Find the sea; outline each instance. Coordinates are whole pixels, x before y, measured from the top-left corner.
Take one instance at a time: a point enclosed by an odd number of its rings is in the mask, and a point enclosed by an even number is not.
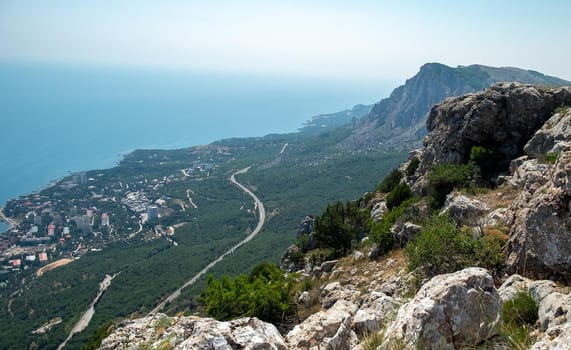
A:
[[[113,167],[126,154],[136,149],[172,149],[205,144],[224,138],[262,136],[267,134],[295,132],[307,120],[315,115],[340,111],[359,103],[371,104],[387,96],[396,84],[392,82],[356,79],[314,78],[184,71],[102,67],[52,64],[0,62],[0,207],[12,198],[40,190],[53,181],[78,171]],[[6,225],[0,222],[0,233],[6,229]]]

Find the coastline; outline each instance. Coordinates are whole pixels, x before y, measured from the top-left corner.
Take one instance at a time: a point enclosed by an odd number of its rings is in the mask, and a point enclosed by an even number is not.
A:
[[[18,226],[18,223],[14,220],[6,216],[3,211],[3,208],[0,207],[0,222],[7,224],[8,227],[4,230],[0,230],[0,233],[3,233],[8,231]]]

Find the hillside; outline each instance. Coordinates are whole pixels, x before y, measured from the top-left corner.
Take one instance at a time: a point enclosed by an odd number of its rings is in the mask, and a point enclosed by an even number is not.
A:
[[[336,246],[317,250],[310,254],[309,273],[316,274],[317,261],[340,258],[349,251],[361,247],[359,241],[368,234],[384,250],[392,240],[392,230],[398,210],[383,220],[386,186],[379,186],[375,195],[375,184],[405,159],[407,152],[381,150],[365,142],[356,152],[352,141],[367,125],[375,127],[369,137],[386,141],[387,149],[397,139],[402,141],[398,149],[410,150],[416,141],[382,136],[377,130],[387,130],[402,137],[424,118],[417,112],[433,95],[457,92],[469,79],[456,77],[456,69],[430,63],[388,98],[373,107],[358,105],[351,110],[317,116],[299,133],[254,138],[221,140],[208,145],[175,150],[140,150],[127,155],[117,167],[71,175],[38,192],[9,201],[3,211],[19,225],[3,237],[6,248],[2,260],[6,278],[0,291],[0,319],[4,325],[0,331],[6,348],[52,349],[63,341],[79,317],[90,305],[106,275],[116,276],[95,307],[95,315],[85,330],[72,337],[65,349],[81,348],[92,334],[104,334],[108,323],[116,324],[126,317],[140,317],[146,315],[187,281],[221,255],[225,258],[208,272],[217,277],[244,273],[263,261],[278,262],[284,251],[297,239],[308,243],[295,256],[291,270],[306,267],[299,258],[317,241],[304,237],[314,227],[312,218],[324,210],[332,216],[332,228],[339,223],[334,213],[343,213],[345,220],[340,226],[341,239],[329,239],[323,233],[320,239]],[[461,156],[449,160],[464,162],[473,145],[493,145],[501,156],[499,173],[505,175],[509,161],[523,152],[524,144],[561,103],[566,103],[559,94],[546,103],[550,88],[524,88],[497,86],[485,94],[467,95],[460,98],[467,114],[479,99],[495,102],[497,106],[512,106],[505,101],[519,101],[511,91],[522,91],[522,104],[514,103],[510,110],[494,109],[493,120],[504,120],[505,114],[525,105],[518,113],[528,117],[512,123],[486,123],[474,129],[485,128],[498,132],[481,139],[459,133],[460,140],[470,137],[472,143],[462,146]],[[165,304],[164,312],[172,314],[204,310],[197,297],[207,285],[206,278],[200,278],[195,285],[182,290],[179,298]],[[261,233],[240,249],[232,249],[260,224],[258,204],[230,181],[233,175],[263,203],[266,215]],[[449,135],[443,140],[429,141],[421,162],[420,151],[415,152],[418,169],[431,169],[432,145],[461,141]],[[428,121],[432,135],[443,135],[440,129],[450,118],[436,106]],[[406,179],[418,195],[424,195],[422,183],[410,181],[424,178],[409,161],[402,172],[411,177]],[[384,110],[395,112],[378,123],[373,116],[384,102]],[[406,215],[420,218],[428,212],[426,201],[413,212]],[[403,223],[407,235],[417,231],[419,222]],[[400,196],[408,196],[407,190],[401,186],[402,191],[388,207],[399,206]],[[399,272],[404,264],[402,252],[395,256]],[[498,69],[503,75],[521,73],[518,69]],[[499,76],[497,69],[477,66],[478,77],[484,68]],[[381,220],[379,225],[369,226],[370,209],[375,220]],[[413,98],[412,91],[426,92],[425,98]],[[370,273],[382,267],[373,258]],[[529,75],[545,81],[551,79],[528,71]],[[529,126],[525,133],[511,133],[522,128],[520,124]],[[361,278],[358,289],[363,290],[368,280]],[[461,119],[453,119],[457,128],[463,130]],[[338,277],[323,277],[323,281],[335,282]],[[293,325],[290,318],[279,330]],[[490,178],[485,185],[495,185],[497,181]],[[522,244],[520,240],[512,242],[514,249]],[[41,262],[31,256],[49,259]],[[316,282],[311,295],[321,284]],[[395,111],[402,111],[402,121]]]
[[[544,75],[538,72],[509,67],[498,68],[479,65],[461,66],[454,68],[438,63],[427,63],[421,67],[419,72],[413,77],[406,80],[405,84],[395,89],[390,96],[373,105],[370,112],[359,120],[350,137],[341,146],[354,150],[373,149],[407,149],[412,144],[420,145],[420,140],[426,133],[425,123],[430,109],[433,105],[442,102],[446,97],[457,96],[487,88],[493,83],[507,81],[553,86],[562,86],[571,84],[570,82],[554,77]]]
[[[257,267],[249,275],[232,280],[211,281],[202,301],[208,310],[215,305],[218,309],[231,310],[253,297],[260,301],[274,300],[267,289],[278,285],[292,297],[279,314],[266,315],[255,310],[226,314],[221,321],[195,316],[168,316],[160,314],[122,322],[101,344],[102,349],[144,346],[149,348],[294,349],[535,349],[566,349],[571,343],[571,257],[569,204],[571,176],[571,89],[509,83],[500,83],[480,92],[447,99],[430,110],[428,126],[429,132],[422,148],[410,154],[409,159],[384,179],[374,194],[353,202],[331,205],[314,220],[308,218],[298,231],[299,239],[288,251],[282,266],[290,273],[277,277],[268,266]],[[259,278],[259,295],[248,291]],[[373,223],[364,223],[363,216],[373,218]],[[293,312],[294,318],[283,317]]]

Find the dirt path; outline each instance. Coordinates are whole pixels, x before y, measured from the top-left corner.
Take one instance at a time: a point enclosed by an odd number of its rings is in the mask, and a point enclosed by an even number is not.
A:
[[[60,350],[64,348],[67,343],[75,334],[83,331],[88,325],[92,318],[95,313],[95,306],[98,301],[108,287],[110,286],[111,282],[120,272],[113,275],[114,276],[106,275],[106,276],[99,286],[99,291],[87,310],[73,328],[66,339],[57,349]]]
[[[154,308],[148,315],[153,315],[161,311],[167,303],[171,302],[180,296],[182,290],[190,286],[209,271],[213,267],[227,256],[235,252],[239,248],[253,239],[262,229],[265,221],[266,215],[263,204],[256,195],[247,188],[238,182],[235,177],[237,175],[246,173],[251,167],[247,167],[232,174],[229,180],[235,185],[241,189],[254,199],[255,205],[259,212],[259,218],[258,223],[254,230],[243,240],[235,245],[216,259],[210,263],[189,280],[182,285],[181,287],[171,294]]]
[[[57,268],[68,264],[74,261],[74,259],[67,258],[63,258],[44,266],[37,270],[36,275],[36,276],[41,277],[44,273]]]

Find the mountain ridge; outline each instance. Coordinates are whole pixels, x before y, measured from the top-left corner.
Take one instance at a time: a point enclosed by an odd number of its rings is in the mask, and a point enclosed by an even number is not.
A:
[[[354,151],[363,150],[375,150],[404,149],[410,146],[411,142],[414,146],[420,146],[420,140],[427,132],[425,125],[428,114],[432,106],[443,101],[447,97],[458,96],[484,89],[497,82],[510,81],[522,83],[556,86],[571,85],[571,82],[535,71],[512,67],[493,67],[477,64],[453,68],[440,63],[425,63],[416,75],[406,80],[404,84],[394,89],[390,96],[374,104],[369,113],[358,120],[350,136],[340,146]]]

